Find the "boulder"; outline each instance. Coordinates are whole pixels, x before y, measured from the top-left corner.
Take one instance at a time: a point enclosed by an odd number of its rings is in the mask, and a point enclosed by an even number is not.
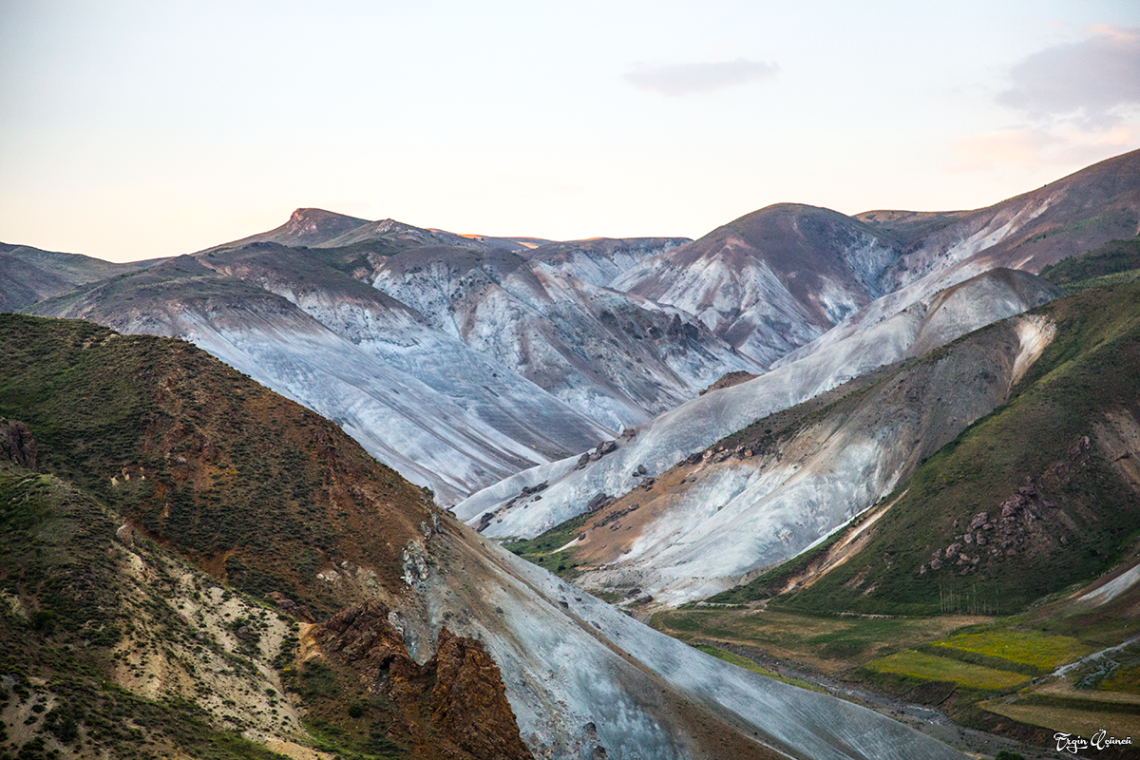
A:
[[[495,511],[490,511],[483,514],[480,519],[480,523],[476,529],[478,533],[484,531],[490,524],[496,515]]]
[[[596,511],[612,504],[617,500],[613,497],[609,496],[603,492],[599,492],[588,502],[587,507],[588,511]]]
[[[1027,500],[1024,496],[1018,495],[1002,503],[1001,508],[1001,516],[1003,521],[1010,521],[1016,519],[1022,508]]]

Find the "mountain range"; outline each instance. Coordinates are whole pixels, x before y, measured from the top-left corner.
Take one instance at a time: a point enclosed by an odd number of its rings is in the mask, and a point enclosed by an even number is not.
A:
[[[362,757],[716,757],[727,748],[737,757],[773,758],[784,750],[815,757],[958,757],[957,753],[866,708],[740,670],[663,635],[499,548],[438,509],[422,491],[376,461],[335,425],[267,390],[184,341],[120,334],[86,322],[3,315],[0,330],[6,363],[0,406],[5,416],[18,409],[25,421],[4,420],[5,439],[19,442],[0,470],[6,536],[3,585],[5,641],[24,641],[21,650],[5,652],[5,722],[21,745],[40,739],[70,754],[127,756],[141,750],[160,755],[207,744],[250,753],[233,732],[283,751],[303,740],[321,750]],[[112,708],[140,714],[129,732],[100,721]],[[773,716],[789,708],[801,716],[791,721]]]
[[[740,668],[654,630],[638,620],[699,621],[697,609],[781,609],[790,614],[944,614],[948,592],[1018,611],[1070,586],[1090,598],[1129,598],[1136,417],[1132,359],[1140,221],[1140,151],[1120,156],[986,209],[945,213],[874,211],[852,216],[800,204],[775,204],[700,237],[569,240],[468,235],[299,208],[282,227],[183,256],[124,265],[8,244],[0,248],[0,308],[39,316],[0,316],[4,371],[0,379],[0,498],[9,542],[1,559],[5,638],[31,637],[3,662],[7,739],[72,756],[164,754],[189,742],[225,748],[225,756],[464,757],[961,757],[956,749],[870,709]],[[889,682],[867,670],[860,677],[922,701],[932,693],[926,681]],[[126,732],[95,719],[109,709],[139,716]],[[1107,635],[1096,621],[1072,631],[1073,640]],[[1108,592],[1091,582],[1102,572],[1122,579]],[[1125,643],[1126,625],[1104,641]]]

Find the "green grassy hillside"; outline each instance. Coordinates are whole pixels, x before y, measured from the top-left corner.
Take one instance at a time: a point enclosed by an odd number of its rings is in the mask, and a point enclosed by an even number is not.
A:
[[[186,342],[146,336],[122,336],[91,323],[0,314],[0,348],[4,356],[4,372],[0,377],[0,415],[25,421],[39,445],[41,468],[64,477],[117,509],[154,539],[188,557],[208,572],[252,594],[284,593],[323,617],[347,601],[331,597],[316,577],[319,568],[348,561],[375,569],[381,586],[394,589],[399,584],[404,546],[430,514],[421,491],[376,461],[343,432],[314,413],[271,392]]]
[[[1117,283],[1107,282],[1103,279],[1114,276],[1131,279],[1140,268],[1140,237],[1127,240],[1114,240],[1082,255],[1066,259],[1043,268],[1040,273],[1041,277],[1071,290]]]
[[[153,586],[138,587],[124,578],[122,565],[127,553],[113,538],[120,521],[92,498],[59,479],[0,464],[0,641],[0,673],[10,686],[0,689],[0,757],[46,758],[63,751],[69,756],[160,757],[179,750],[200,758],[268,758],[281,756],[241,737],[239,730],[252,725],[235,716],[233,724],[221,722],[176,690],[151,697],[121,687],[109,675],[119,668],[144,669],[148,653],[163,653],[172,669],[229,665],[242,672],[241,683],[261,683],[253,652],[233,653],[214,637],[199,639],[195,628],[180,623],[178,611],[167,599],[179,564],[151,543],[137,543],[134,554],[156,574]]]
[[[895,503],[875,525],[873,536],[865,548],[809,587],[773,599],[772,605],[809,612],[856,611],[866,613],[934,614],[949,611],[1006,614],[1078,581],[1089,580],[1113,566],[1140,530],[1140,496],[1129,459],[1136,420],[1140,420],[1140,282],[1086,291],[1038,309],[1035,313],[1057,325],[1054,340],[1013,390],[1009,402],[975,424],[932,457],[883,501]],[[712,598],[719,602],[739,602],[771,596],[811,557],[802,557],[743,586]],[[990,529],[974,522],[984,512]]]

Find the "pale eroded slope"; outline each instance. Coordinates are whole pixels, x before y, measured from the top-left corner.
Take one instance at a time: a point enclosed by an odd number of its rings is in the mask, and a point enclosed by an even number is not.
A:
[[[481,491],[457,505],[454,511],[463,519],[478,525],[484,512],[497,512],[486,528],[487,535],[531,537],[586,511],[588,502],[599,492],[615,496],[628,492],[639,483],[638,468],[644,467],[647,475],[657,475],[688,456],[770,414],[792,406],[873,369],[906,358],[918,339],[946,341],[1051,299],[1056,291],[1031,275],[998,271],[983,275],[938,298],[919,302],[840,340],[820,346],[814,353],[783,365],[747,383],[706,394],[662,415],[640,429],[636,439],[623,441],[616,450],[576,470],[577,460],[567,459],[529,470]],[[508,507],[503,506],[520,494],[522,487],[548,483],[540,501],[521,500]]]

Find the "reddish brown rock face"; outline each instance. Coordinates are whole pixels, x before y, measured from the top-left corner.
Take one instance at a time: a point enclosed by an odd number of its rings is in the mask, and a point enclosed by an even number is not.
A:
[[[514,714],[506,698],[505,690],[498,667],[477,639],[453,635],[445,628],[440,631],[437,655],[425,666],[428,670],[435,666],[435,685],[431,693],[432,716],[438,726],[477,758],[530,758],[531,754],[522,743]]]
[[[323,652],[330,658],[353,669],[370,692],[381,694],[397,706],[400,719],[391,727],[392,738],[412,747],[415,758],[444,758],[459,760],[525,760],[533,757],[521,739],[517,723],[507,698],[499,669],[480,641],[455,635],[445,628],[440,631],[437,652],[425,665],[418,665],[407,653],[401,634],[388,619],[389,609],[379,602],[371,601],[345,608],[311,632]]]
[[[10,460],[21,466],[33,471],[37,470],[37,449],[35,441],[27,426],[22,422],[14,420],[0,418],[0,460]]]

